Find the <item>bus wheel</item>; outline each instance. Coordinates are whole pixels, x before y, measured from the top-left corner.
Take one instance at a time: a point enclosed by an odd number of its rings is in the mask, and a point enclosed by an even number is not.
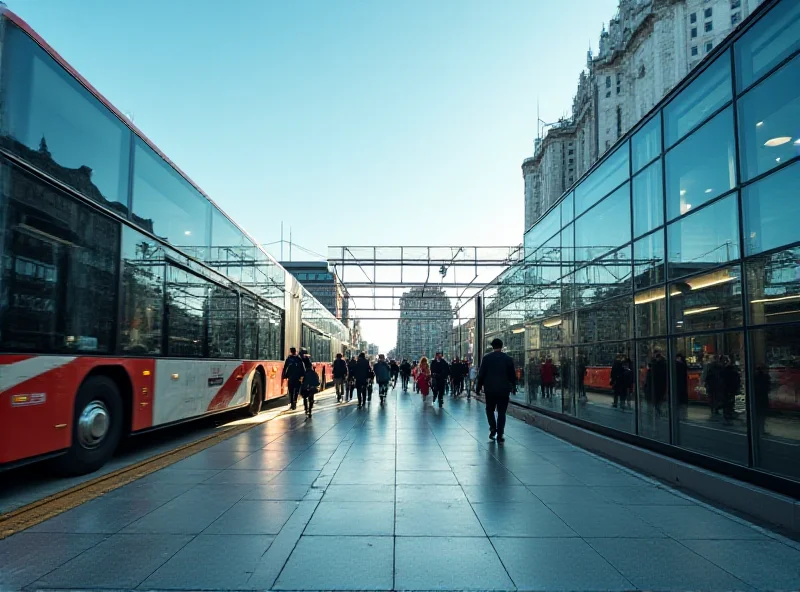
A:
[[[103,466],[112,456],[120,440],[123,426],[123,416],[122,401],[118,386],[112,379],[106,376],[98,375],[89,377],[81,386],[76,398],[73,422],[71,445],[66,454],[58,459],[58,467],[63,474],[78,475],[92,472]]]
[[[247,415],[253,417],[259,414],[261,409],[262,403],[264,396],[262,381],[260,374],[256,372],[253,377],[251,387],[250,402],[247,408]]]

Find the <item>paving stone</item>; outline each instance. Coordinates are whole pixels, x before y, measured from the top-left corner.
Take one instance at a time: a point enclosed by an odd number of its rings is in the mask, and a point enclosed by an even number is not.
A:
[[[134,499],[107,498],[103,496],[58,515],[29,529],[28,532],[96,533],[112,534],[116,532],[153,511],[165,503],[159,500],[153,500],[148,498]]]
[[[447,537],[476,536],[485,536],[482,526],[469,503],[461,502],[432,502],[428,503],[412,502],[397,502],[396,507],[396,519],[395,532],[397,536],[424,536]]]
[[[487,485],[465,485],[461,487],[469,501],[473,503],[492,502],[530,502],[537,503],[540,501],[529,489],[522,485],[501,486]]]
[[[454,474],[449,471],[397,471],[396,481],[398,485],[458,485],[458,482]]]
[[[601,537],[658,538],[666,536],[662,531],[649,524],[633,513],[620,505],[608,504],[565,504],[558,503],[547,505],[554,513],[583,538]]]
[[[330,502],[322,501],[318,506],[304,533],[308,535],[347,536],[391,536],[394,532],[394,502]]]
[[[0,541],[0,589],[14,589],[29,585],[41,577],[104,540],[107,535],[92,534],[42,533],[22,532]]]
[[[393,485],[339,485],[331,484],[326,489],[324,494],[323,501],[338,502],[394,502],[395,498],[395,489]]]
[[[731,519],[700,506],[655,506],[633,505],[628,508],[644,520],[676,539],[755,539],[766,540],[766,537],[754,528]]]
[[[406,502],[429,503],[447,501],[466,502],[467,498],[461,486],[455,485],[396,485],[396,498],[398,502]]]
[[[244,499],[253,500],[290,500],[299,501],[304,499],[309,492],[310,486],[279,483],[256,484],[249,492],[245,494]]]
[[[488,536],[519,537],[573,537],[578,536],[566,523],[542,503],[490,502],[492,503],[476,503],[472,506]]]
[[[235,504],[204,530],[203,534],[278,534],[283,526],[297,507],[298,502],[289,501],[242,500]]]

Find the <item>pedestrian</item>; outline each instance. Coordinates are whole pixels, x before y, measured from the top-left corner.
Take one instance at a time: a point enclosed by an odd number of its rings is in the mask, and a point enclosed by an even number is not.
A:
[[[367,385],[370,373],[372,372],[369,362],[366,358],[366,354],[362,350],[359,354],[354,373],[354,377],[358,400],[358,408],[360,409],[366,405],[367,397]]]
[[[355,356],[352,356],[348,363],[348,370],[347,393],[347,402],[351,401],[354,393],[356,389],[355,378],[355,373],[357,364],[357,360]]]
[[[392,388],[395,388],[400,371],[400,367],[396,360],[392,359],[389,365],[391,373]]]
[[[469,383],[467,393],[467,398],[470,399],[471,397],[471,392],[475,389],[477,376],[477,369],[474,364],[469,367]]]
[[[417,389],[422,395],[424,403],[430,390],[430,385],[431,373],[427,357],[423,356],[420,360],[418,367],[416,369],[417,373],[416,378]]]
[[[556,372],[554,365],[553,365],[551,357],[547,357],[540,370],[540,374],[542,387],[543,397],[548,398],[552,398]]]
[[[625,408],[628,393],[633,384],[633,372],[628,366],[623,354],[618,354],[612,366],[610,380],[613,391],[613,402],[612,406],[616,408],[619,404],[619,408]]]
[[[282,373],[282,380],[288,380],[288,387],[289,405],[291,410],[296,410],[297,398],[300,393],[302,383],[302,379],[305,373],[305,369],[302,359],[297,355],[297,351],[295,347],[290,347],[290,354],[285,361]]]
[[[380,404],[384,404],[388,391],[389,384],[393,377],[390,365],[386,362],[384,354],[380,354],[378,362],[375,364],[373,369],[379,389]]]
[[[332,370],[336,392],[337,402],[341,402],[345,397],[345,387],[348,374],[348,366],[341,353],[337,353],[333,365]]]
[[[496,338],[490,343],[493,351],[484,356],[479,369],[476,387],[476,393],[483,389],[485,394],[486,412],[490,430],[489,438],[501,443],[505,441],[504,434],[506,419],[506,413],[511,391],[516,392],[516,374],[513,359],[502,351],[503,343],[501,339]],[[495,410],[498,414],[495,420]]]
[[[449,365],[443,357],[442,351],[435,353],[435,360],[430,364],[430,368],[434,398],[433,396],[433,402],[439,401],[439,407],[443,407],[443,403],[446,386],[450,371]]]
[[[301,352],[305,371],[302,382],[301,394],[303,398],[305,413],[307,417],[311,418],[314,401],[314,397],[320,386],[320,379],[307,352]]]
[[[403,392],[408,392],[409,379],[410,379],[412,372],[412,367],[406,358],[403,358],[399,368],[401,377],[402,387]]]

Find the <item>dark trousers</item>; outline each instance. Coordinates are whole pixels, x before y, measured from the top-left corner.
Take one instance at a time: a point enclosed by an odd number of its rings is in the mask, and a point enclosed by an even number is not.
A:
[[[302,384],[299,380],[288,380],[288,391],[290,402],[291,408],[294,409],[296,408],[297,400],[300,393],[301,388]]]
[[[407,375],[402,375],[402,380],[401,378],[402,384],[402,388],[403,392],[408,390],[409,378],[411,378]]]
[[[336,388],[337,401],[339,401],[343,398],[345,389],[345,378],[334,378],[335,390]]]
[[[315,391],[303,391],[302,393],[304,406],[305,410],[310,412],[313,408],[314,402]]]
[[[443,406],[443,399],[445,391],[446,385],[446,378],[438,375],[433,375],[432,380],[432,388],[434,396],[434,400],[438,398],[440,406]]]
[[[348,380],[347,387],[347,401],[351,401],[353,397],[353,393],[356,389],[355,380]]]
[[[379,391],[379,396],[384,397],[388,394],[388,391],[389,383],[380,382],[378,383]]]
[[[366,403],[367,395],[367,382],[356,382],[356,386],[358,401],[358,405],[363,405]]]
[[[487,418],[491,430],[501,436],[503,435],[506,421],[506,413],[509,402],[509,393],[499,394],[492,394],[486,393],[485,397]],[[497,417],[495,420],[495,410],[497,413]]]

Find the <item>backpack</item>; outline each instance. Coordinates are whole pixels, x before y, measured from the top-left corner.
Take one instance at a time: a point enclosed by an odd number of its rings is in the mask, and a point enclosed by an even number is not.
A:
[[[374,369],[377,381],[380,383],[389,382],[390,378],[390,370],[388,366],[384,363],[377,363]]]
[[[299,357],[295,356],[290,356],[287,360],[286,374],[286,378],[293,381],[299,380],[302,376],[303,378],[305,372],[303,364]]]
[[[316,392],[317,388],[320,384],[319,378],[316,372],[312,368],[305,373],[303,380],[303,390],[308,392],[311,391]]]

